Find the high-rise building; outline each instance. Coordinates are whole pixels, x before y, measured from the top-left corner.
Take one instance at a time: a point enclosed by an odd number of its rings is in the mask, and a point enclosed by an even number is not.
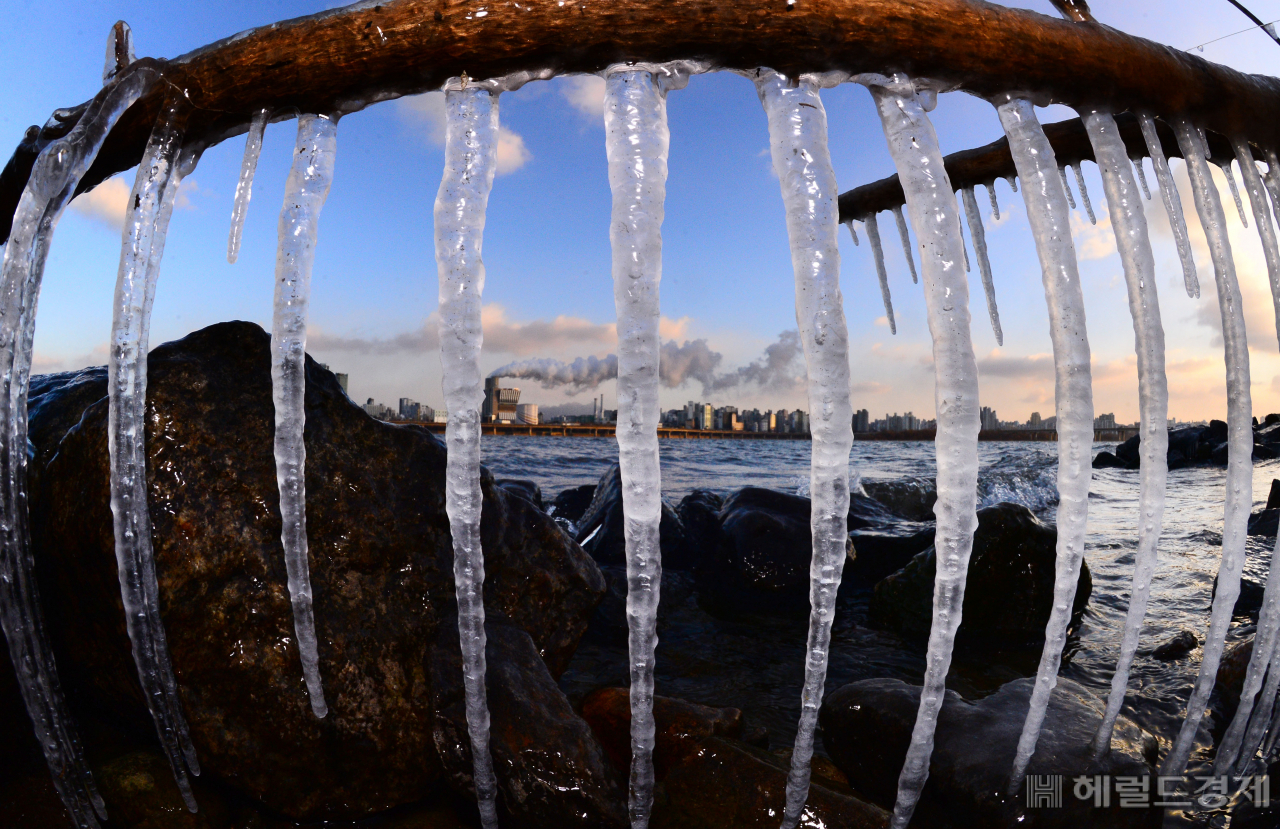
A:
[[[520,389],[516,388],[502,388],[500,377],[490,377],[485,379],[485,397],[482,405],[481,418],[482,422],[513,422],[516,418],[516,409],[519,401]]]
[[[407,420],[419,420],[421,412],[421,403],[408,398],[399,398],[398,413],[401,418]]]
[[[517,414],[516,416],[517,422],[522,424],[535,425],[539,424],[539,409],[538,404],[532,403],[517,404],[516,410]]]
[[[853,420],[853,430],[856,432],[866,432],[870,431],[870,418],[868,409],[860,409],[855,412]]]
[[[1030,417],[1027,424],[1029,429],[1039,429],[1043,428],[1043,421],[1039,412],[1033,412]]]
[[[996,430],[1000,428],[996,411],[989,407],[982,407],[980,411],[981,430]]]
[[[1095,429],[1113,429],[1117,428],[1117,424],[1114,413],[1101,414],[1095,418],[1094,423]]]

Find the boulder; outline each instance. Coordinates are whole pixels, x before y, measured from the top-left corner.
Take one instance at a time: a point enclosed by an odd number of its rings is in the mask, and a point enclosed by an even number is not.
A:
[[[868,585],[874,585],[882,579],[902,569],[917,555],[933,545],[935,536],[935,528],[911,522],[885,528],[855,530],[849,534],[854,551],[852,558],[846,564],[844,577]]]
[[[808,498],[756,487],[749,487],[738,491],[726,500],[720,514],[722,536],[719,548],[702,554],[695,571],[701,603],[716,612],[727,613],[802,615],[809,611],[809,572],[812,550],[810,523],[811,504]]]
[[[989,647],[1002,648],[1041,647],[1052,604],[1056,557],[1056,529],[1039,521],[1025,506],[1003,503],[978,511],[978,522],[969,569],[963,607],[963,618],[956,641],[957,647]],[[936,559],[933,545],[913,558],[903,569],[878,582],[870,606],[870,623],[875,627],[894,631],[913,644],[924,644],[931,626]],[[1072,628],[1084,613],[1092,587],[1087,564],[1082,563],[1072,614]]]
[[[579,717],[545,666],[532,639],[523,631],[504,623],[486,623],[488,665],[486,683],[490,723],[490,750],[498,783],[499,807],[506,824],[533,829],[557,829],[561,827],[627,827],[626,797],[619,777],[586,721]],[[451,787],[474,799],[473,758],[467,725],[461,658],[456,629],[442,628],[428,660],[435,711],[433,739]]]
[[[496,484],[506,492],[526,499],[541,511],[546,509],[543,500],[540,486],[536,482],[522,479],[497,479]]]
[[[934,520],[933,509],[937,499],[936,485],[933,480],[916,478],[889,480],[863,480],[861,484],[863,492],[883,505],[896,515],[911,521],[925,522]]]
[[[225,322],[151,352],[147,408],[147,471],[160,606],[181,700],[204,773],[278,814],[297,820],[352,819],[418,800],[443,771],[431,734],[435,713],[426,657],[439,632],[456,636],[451,535],[444,507],[445,447],[425,429],[377,422],[349,400],[332,374],[306,359],[307,516],[314,612],[329,716],[316,719],[303,686],[280,538],[268,335],[254,324]],[[32,378],[31,520],[40,585],[63,685],[86,709],[153,746],[155,734],[137,683],[119,592],[108,489],[106,380],[102,370]],[[525,498],[509,496],[482,470],[482,542],[486,560],[485,607],[529,636],[553,677],[564,669],[605,587],[596,564]]]
[[[577,541],[594,560],[603,565],[619,565],[626,564],[622,485],[619,465],[615,464],[599,479],[592,501],[577,523]],[[673,509],[663,501],[659,531],[663,567],[671,569],[689,569],[693,564],[693,559],[682,523]]]
[[[850,503],[847,520],[847,529],[851,531],[861,529],[891,525],[899,521],[899,517],[895,515],[881,502],[861,492],[854,491],[850,492]]]
[[[626,611],[628,590],[627,569],[624,565],[603,565],[600,569],[606,583],[606,592],[594,613],[583,640],[618,649],[625,653],[628,647],[629,631]],[[693,575],[686,571],[663,568],[661,580],[660,601],[657,613],[659,636],[673,616],[679,615],[695,591]]]
[[[1152,650],[1151,656],[1157,660],[1168,661],[1179,659],[1189,654],[1199,646],[1199,640],[1193,632],[1188,630],[1183,630]]]
[[[1117,468],[1128,469],[1130,467],[1113,453],[1106,450],[1099,452],[1092,462],[1092,468],[1096,469],[1107,468]]]
[[[912,825],[935,827],[1092,827],[1096,829],[1159,825],[1162,810],[1119,808],[1114,796],[1111,809],[1094,809],[1094,803],[1073,797],[1071,778],[1080,774],[1152,777],[1158,743],[1123,716],[1117,723],[1110,751],[1098,764],[1091,763],[1091,742],[1105,710],[1105,702],[1076,682],[1060,677],[1051,697],[1043,728],[1028,770],[1028,775],[1065,775],[1060,808],[1026,808],[1025,793],[1010,798],[1005,791],[1034,681],[1033,677],[1007,683],[994,694],[971,702],[948,690],[939,715],[929,774]],[[857,795],[889,809],[895,801],[898,779],[920,703],[920,688],[894,679],[869,679],[843,686],[826,699],[819,714],[824,744],[836,765],[844,772]]]
[[[1280,508],[1268,508],[1251,514],[1248,520],[1247,529],[1247,535],[1275,537],[1280,526]]]
[[[1280,479],[1273,479],[1270,489],[1265,507],[1266,510],[1276,509],[1280,509]]]
[[[1220,662],[1215,681],[1215,690],[1229,713],[1228,717],[1232,716],[1239,703],[1248,667],[1253,651],[1254,639],[1252,635],[1247,638],[1228,645],[1224,652]]]
[[[116,758],[95,769],[94,778],[104,802],[112,825],[140,829],[222,829],[230,824],[227,808],[219,796],[198,777],[190,778],[200,810],[193,814],[186,809],[167,760],[157,751],[135,751]]]
[[[557,495],[548,508],[549,514],[558,519],[563,519],[576,524],[581,518],[593,500],[596,488],[595,484],[589,484],[567,489]]]
[[[720,526],[720,512],[724,504],[724,498],[712,490],[696,489],[679,502],[676,512],[684,528],[689,546],[696,560],[702,556],[706,551],[718,548],[722,540],[722,534]]]

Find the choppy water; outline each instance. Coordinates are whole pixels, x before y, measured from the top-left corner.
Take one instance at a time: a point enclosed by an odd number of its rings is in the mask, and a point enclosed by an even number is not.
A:
[[[1180,660],[1161,662],[1143,654],[1185,628],[1204,638],[1220,552],[1225,469],[1196,468],[1171,471],[1160,555],[1140,651],[1133,668],[1125,714],[1161,739],[1165,750],[1176,733],[1200,662],[1200,648]],[[742,708],[750,721],[768,727],[773,746],[789,746],[795,729],[803,671],[805,628],[804,620],[760,619],[742,623],[713,619],[688,602],[659,628],[657,692],[708,704]],[[1138,472],[1106,469],[1093,471],[1086,559],[1093,576],[1093,591],[1081,629],[1061,674],[1092,688],[1105,700],[1119,647],[1136,549]],[[673,504],[696,487],[727,494],[747,484],[806,494],[810,444],[804,441],[665,440],[660,443],[664,497]],[[538,481],[548,499],[565,488],[594,482],[617,458],[616,443],[611,438],[487,437],[482,442],[485,464],[497,475]],[[980,443],[980,507],[1006,501],[1023,504],[1051,523],[1056,509],[1056,445],[1051,443]],[[864,678],[888,675],[919,684],[924,666],[923,656],[904,649],[896,637],[864,627],[866,594],[846,602],[837,618],[827,690]],[[857,442],[851,457],[853,475],[866,479],[933,478],[935,467],[932,442]],[[1012,678],[1033,675],[1038,651],[1024,656],[957,656],[948,685],[969,697],[987,694]],[[600,684],[627,685],[625,648],[587,639],[561,683],[573,698]],[[1262,583],[1273,540],[1250,536],[1245,576]],[[1254,501],[1265,501],[1272,479],[1280,476],[1280,460],[1254,465]],[[1248,620],[1235,620],[1229,642],[1253,631]],[[1207,730],[1193,762],[1209,760]]]

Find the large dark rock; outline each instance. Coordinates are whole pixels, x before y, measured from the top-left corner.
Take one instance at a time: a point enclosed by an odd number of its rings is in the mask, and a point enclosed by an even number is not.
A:
[[[1060,808],[1025,808],[1025,793],[1012,798],[1006,794],[1010,771],[1035,679],[1024,678],[1006,684],[995,693],[973,703],[948,690],[938,718],[929,776],[916,810],[913,825],[943,828],[953,827],[1037,827],[1133,827],[1159,825],[1162,810],[1119,808],[1113,793],[1112,809],[1094,809],[1093,803],[1073,797],[1071,778],[1078,775],[1152,776],[1157,740],[1123,717],[1117,723],[1110,753],[1098,764],[1092,764],[1090,745],[1105,710],[1105,702],[1077,683],[1061,677],[1052,694],[1044,725],[1028,770],[1028,775],[1065,775]],[[825,747],[858,795],[889,809],[895,801],[898,779],[920,703],[920,688],[894,679],[870,679],[846,685],[828,696],[819,715]]]
[[[1266,536],[1275,537],[1280,526],[1280,508],[1268,508],[1258,512],[1252,513],[1248,519],[1247,530],[1248,535]]]
[[[1239,703],[1253,650],[1254,637],[1251,636],[1228,646],[1223,653],[1215,679],[1215,690],[1228,713],[1228,717],[1233,715]]]
[[[579,717],[544,665],[533,641],[524,631],[504,624],[486,624],[488,665],[486,683],[491,726],[490,749],[499,788],[499,807],[511,825],[542,829],[565,827],[626,827],[625,796],[618,776],[586,721]],[[473,759],[467,725],[460,649],[456,630],[443,629],[429,657],[433,700],[437,712],[433,737],[449,783],[474,798]]]
[[[1056,556],[1056,529],[1039,521],[1025,506],[1004,503],[980,510],[966,585],[962,621],[957,639],[957,647],[1019,648],[1041,646],[1052,603]],[[933,545],[913,558],[904,568],[876,585],[870,608],[871,625],[896,632],[917,645],[927,640],[931,624],[936,557]],[[1072,613],[1073,628],[1086,607],[1092,586],[1087,564],[1082,565]]]
[[[704,605],[718,612],[733,613],[798,614],[808,613],[812,538],[810,526],[811,504],[808,498],[756,487],[748,487],[736,492],[725,502],[720,514],[722,535],[720,547],[700,557],[696,571],[700,598]]]
[[[508,493],[524,498],[540,510],[545,510],[540,486],[536,482],[523,479],[500,479],[496,481],[498,486]]]
[[[1107,468],[1121,468],[1126,469],[1130,467],[1110,451],[1103,450],[1098,453],[1093,460],[1092,464],[1092,468],[1096,469]]]
[[[1194,633],[1188,630],[1182,630],[1152,650],[1151,656],[1157,660],[1168,661],[1179,659],[1189,654],[1199,646],[1200,642]]]
[[[896,515],[909,520],[922,522],[934,520],[934,505],[937,499],[936,484],[933,480],[907,478],[892,480],[862,480],[862,487],[866,494],[882,504]]]
[[[577,542],[599,563],[605,565],[617,565],[626,563],[623,509],[623,497],[620,467],[615,463],[599,480],[590,505],[577,523]],[[659,532],[663,567],[671,569],[687,569],[693,566],[693,559],[683,525],[673,509],[663,501]]]
[[[593,483],[564,490],[558,494],[549,507],[549,512],[554,518],[566,520],[575,524],[579,521],[590,505],[594,497],[596,487]]]
[[[1224,421],[1213,420],[1206,426],[1188,426],[1169,430],[1167,461],[1170,469],[1206,464],[1225,466],[1229,461],[1228,426]],[[1269,460],[1280,457],[1280,423],[1268,421],[1260,425],[1254,418],[1252,460]],[[1135,436],[1117,446],[1114,455],[1103,451],[1093,462],[1094,469],[1112,466],[1133,469],[1140,469],[1140,436]]]
[[[724,498],[713,491],[702,489],[696,489],[680,501],[676,509],[677,514],[683,525],[689,546],[696,560],[701,558],[708,550],[714,550],[719,547],[722,539],[722,533],[720,525],[720,512],[724,504]]]
[[[899,517],[895,515],[881,502],[861,492],[853,491],[850,495],[850,505],[847,520],[847,529],[851,531],[861,529],[889,526],[899,521]]]
[[[147,417],[148,484],[162,614],[182,702],[205,774],[243,793],[275,813],[303,820],[356,817],[418,799],[442,770],[431,735],[435,715],[426,658],[439,633],[455,635],[452,549],[444,502],[445,448],[423,429],[379,423],[350,402],[332,374],[306,360],[307,517],[315,619],[329,715],[321,721],[312,714],[301,673],[280,539],[268,335],[254,324],[226,322],[155,349],[150,356]],[[108,495],[106,379],[99,369],[32,380],[31,514],[40,585],[64,683],[80,706],[154,744],[154,730],[141,697],[121,608]],[[486,471],[482,473],[486,608],[528,634],[553,676],[564,669],[605,587],[597,566],[530,502],[505,494]]]
[[[845,578],[857,580],[866,585],[873,585],[882,579],[902,569],[917,555],[933,545],[936,532],[934,527],[914,523],[852,531],[850,536],[854,551],[853,557],[846,563]]]

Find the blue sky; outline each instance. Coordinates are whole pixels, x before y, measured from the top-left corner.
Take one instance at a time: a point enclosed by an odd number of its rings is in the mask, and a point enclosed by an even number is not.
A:
[[[437,288],[430,215],[443,164],[438,107],[430,97],[384,103],[341,119],[334,185],[322,216],[312,295],[310,352],[351,377],[351,395],[393,404],[402,395],[440,406],[439,363],[432,330]],[[486,225],[485,369],[533,356],[567,360],[614,351],[614,318],[607,227],[610,204],[597,83],[582,77],[539,82],[502,96],[503,169],[495,184]],[[724,372],[749,364],[795,324],[792,277],[777,179],[770,170],[764,117],[750,82],[731,74],[701,75],[668,98],[671,139],[662,294],[665,336],[679,343],[703,338]],[[10,2],[0,65],[7,82],[0,94],[0,138],[15,145],[28,124],[44,122],[52,109],[85,101],[99,86],[107,31],[117,18],[131,23],[138,54],[172,57],[243,29],[321,10],[333,4],[287,0],[256,2]],[[277,221],[296,126],[290,121],[268,128],[238,265],[226,264],[226,239],[243,138],[210,149],[186,183],[172,221],[151,330],[155,345],[227,318],[270,322]],[[975,272],[972,276],[973,340],[980,359],[983,401],[1006,419],[1053,413],[1052,363],[1040,274],[1020,198],[1000,182],[1001,222],[985,217],[1006,344],[997,349]],[[53,371],[104,362],[120,243],[120,218],[132,171],[78,200],[61,222],[47,270],[36,337],[36,371]],[[933,383],[922,294],[909,280],[891,219],[881,216],[899,334],[888,332],[869,253],[842,233],[842,281],[851,338],[855,406],[882,413],[909,410],[932,417]],[[1159,196],[1149,206],[1168,341],[1172,415],[1184,419],[1223,416],[1225,407],[1218,314],[1203,234],[1191,219],[1204,295],[1187,299]],[[1138,417],[1132,327],[1096,167],[1084,169],[1099,222],[1096,228],[1078,213],[1076,227],[1095,365],[1095,407],[1129,421]],[[1136,3],[1097,1],[1093,11],[1103,23],[1183,49],[1246,28],[1248,21],[1223,0]],[[1262,255],[1254,230],[1241,227],[1223,187],[1250,326],[1255,413],[1280,410],[1280,359]],[[843,190],[894,172],[869,94],[857,85],[824,91],[834,168]],[[945,94],[932,114],[945,153],[989,142],[1001,134],[994,109],[973,97]],[[806,407],[800,385],[748,386],[708,395],[693,381],[662,393],[667,408],[691,399],[751,407]],[[1255,30],[1206,46],[1202,56],[1249,72],[1280,73],[1280,47]],[[524,400],[548,405],[590,400],[590,389],[574,396],[522,382]],[[1267,22],[1280,17],[1280,0],[1252,0],[1250,7]],[[1048,0],[1015,4],[1053,15]],[[1074,115],[1059,107],[1041,114],[1045,122]],[[1185,173],[1174,162],[1189,209]],[[612,382],[598,389],[612,406]]]

